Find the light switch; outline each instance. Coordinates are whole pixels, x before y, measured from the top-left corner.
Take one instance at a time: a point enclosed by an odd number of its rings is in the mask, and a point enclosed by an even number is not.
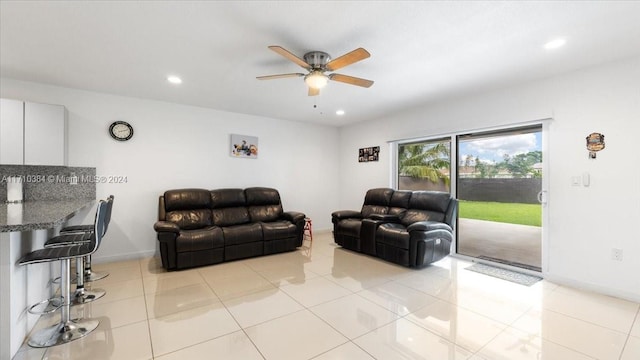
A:
[[[579,176],[572,176],[571,178],[571,182],[572,186],[578,186],[582,185],[582,181],[581,183],[582,178]]]

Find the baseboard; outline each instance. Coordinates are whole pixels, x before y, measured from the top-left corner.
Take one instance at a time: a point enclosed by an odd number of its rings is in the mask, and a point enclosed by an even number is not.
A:
[[[96,264],[122,261],[133,260],[147,258],[156,256],[156,250],[150,250],[146,251],[142,251],[135,253],[131,253],[103,256],[93,255],[91,261]]]
[[[640,302],[640,294],[611,288],[593,283],[578,281],[574,279],[556,275],[549,273],[543,273],[545,280],[558,284],[569,286],[575,288],[594,292],[627,300],[635,302]]]

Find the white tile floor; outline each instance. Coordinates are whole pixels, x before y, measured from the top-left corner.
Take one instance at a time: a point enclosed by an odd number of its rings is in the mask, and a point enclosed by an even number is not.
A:
[[[95,265],[95,269],[110,272],[110,276],[91,285],[107,290],[107,295],[94,303],[72,308],[72,315],[96,318],[101,321],[99,328],[86,337],[68,344],[47,349],[35,349],[24,346],[14,359],[234,359],[315,360],[346,359],[469,359],[476,360],[559,359],[609,359],[640,360],[640,304],[561,286],[545,281],[526,287],[465,270],[469,263],[449,257],[422,270],[412,270],[343,249],[334,244],[330,233],[316,234],[310,249],[308,240],[299,251],[238,261],[179,272],[165,272],[154,259]],[[36,328],[58,321],[59,314],[41,317]]]

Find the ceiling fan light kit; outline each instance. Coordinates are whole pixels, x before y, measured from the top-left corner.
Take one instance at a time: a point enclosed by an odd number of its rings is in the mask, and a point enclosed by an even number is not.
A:
[[[359,48],[337,58],[332,60],[328,53],[320,51],[314,51],[306,53],[302,59],[285,49],[279,46],[269,46],[270,49],[307,70],[308,74],[298,73],[293,73],[262,76],[256,78],[260,80],[267,80],[292,77],[299,77],[304,76],[304,80],[309,89],[308,95],[311,96],[319,95],[319,89],[323,88],[330,80],[363,87],[367,88],[373,85],[373,81],[365,79],[334,73],[328,75],[324,73],[328,71],[333,71],[370,57],[370,55],[364,48]]]
[[[311,88],[318,89],[324,88],[327,85],[329,78],[320,71],[316,70],[310,73],[311,74],[306,75],[304,79],[306,84]]]

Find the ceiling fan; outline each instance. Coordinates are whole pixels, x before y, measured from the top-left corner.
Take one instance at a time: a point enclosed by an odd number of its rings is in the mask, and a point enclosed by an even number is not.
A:
[[[293,77],[304,77],[305,83],[309,86],[308,96],[314,96],[319,95],[321,89],[327,84],[328,80],[336,81],[367,88],[373,85],[374,81],[335,73],[325,74],[325,72],[331,72],[370,57],[369,52],[363,48],[359,48],[332,60],[328,53],[320,51],[314,51],[306,53],[302,59],[280,46],[269,46],[268,48],[272,50],[307,70],[308,74],[300,73],[292,73],[262,76],[258,76],[257,79],[262,80],[266,80]]]

